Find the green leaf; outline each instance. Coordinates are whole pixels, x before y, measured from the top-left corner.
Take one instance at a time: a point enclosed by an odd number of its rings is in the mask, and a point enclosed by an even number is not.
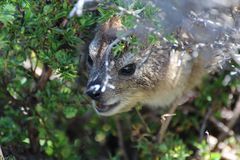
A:
[[[49,156],[53,155],[54,152],[53,147],[53,143],[50,139],[49,141],[48,139],[47,144],[45,148],[45,151],[48,156]]]
[[[73,107],[68,107],[64,108],[64,112],[63,110],[65,116],[67,117],[65,118],[71,118],[75,117],[78,111],[77,108]]]
[[[22,142],[27,143],[25,144],[30,144],[30,142],[29,138],[25,138]]]
[[[18,137],[19,132],[20,134],[20,129],[14,121],[9,117],[4,117],[0,118],[0,129],[1,127],[0,134],[0,143],[7,143],[13,140]]]
[[[221,154],[216,152],[213,152],[209,155],[211,156],[211,160],[220,160],[221,158]]]
[[[9,24],[8,23],[12,24],[15,18],[14,15],[16,11],[16,7],[12,4],[7,4],[1,7],[0,8],[0,22],[1,22],[5,25]]]

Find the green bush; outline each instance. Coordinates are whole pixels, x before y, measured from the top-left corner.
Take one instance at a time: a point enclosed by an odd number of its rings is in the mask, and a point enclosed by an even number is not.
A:
[[[92,37],[92,31],[97,23],[102,23],[116,13],[115,7],[105,11],[101,5],[98,9],[99,14],[93,13],[86,13],[82,17],[69,19],[67,17],[73,6],[72,2],[68,0],[59,1],[55,0],[38,1],[24,0],[1,0],[0,5],[0,126],[0,143],[5,156],[14,159],[31,159],[32,157],[42,159],[121,159],[124,155],[123,150],[125,149],[130,158],[136,157],[140,159],[183,160],[195,155],[196,150],[203,144],[197,142],[198,132],[197,128],[199,128],[209,105],[210,105],[220,97],[214,97],[215,93],[221,91],[219,105],[227,105],[234,104],[235,95],[239,86],[239,79],[234,80],[227,86],[222,85],[223,75],[205,84],[205,88],[200,92],[201,96],[192,105],[199,109],[199,113],[194,115],[185,115],[181,110],[174,118],[164,142],[160,144],[156,141],[156,136],[160,126],[161,115],[151,113],[152,117],[147,116],[149,112],[137,111],[121,114],[118,118],[114,117],[106,118],[98,116],[91,107],[91,102],[76,85],[76,78],[85,79],[85,74],[78,75],[79,59],[79,54],[77,47]],[[127,27],[131,27],[134,17],[125,14],[122,18]],[[119,129],[116,124],[120,124],[124,142],[126,148],[119,147]],[[155,11],[151,8],[147,8],[144,14],[148,18]],[[150,34],[149,42],[154,44],[156,36]],[[193,130],[192,134],[188,132],[188,138],[184,138],[184,133]],[[229,100],[228,95],[234,95],[233,99]],[[141,8],[141,4],[137,4],[135,8]],[[121,5],[120,0],[115,3]],[[212,154],[204,151],[204,154]],[[216,117],[220,118],[216,112]]]

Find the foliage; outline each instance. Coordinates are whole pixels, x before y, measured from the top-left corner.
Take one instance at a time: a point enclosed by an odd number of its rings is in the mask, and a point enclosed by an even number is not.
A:
[[[204,157],[208,154],[212,154],[218,158],[220,153],[214,153],[206,150],[206,144],[197,142],[199,129],[207,109],[214,101],[218,101],[218,106],[233,106],[238,93],[239,80],[235,79],[226,86],[221,85],[225,74],[206,82],[204,89],[200,91],[201,95],[192,105],[200,112],[187,115],[181,110],[174,118],[168,134],[164,142],[159,144],[156,139],[160,124],[161,115],[142,110],[139,114],[134,111],[122,114],[117,121],[116,117],[106,118],[97,116],[91,107],[90,100],[85,97],[81,90],[76,87],[75,81],[78,76],[78,64],[79,54],[75,49],[92,35],[91,31],[95,24],[104,22],[114,15],[119,13],[118,9],[113,7],[107,10],[102,5],[97,9],[100,14],[88,13],[79,18],[67,19],[68,14],[74,4],[67,0],[58,1],[54,0],[50,1],[12,0],[1,0],[0,5],[0,119],[0,143],[5,156],[14,159],[29,159],[34,156],[44,159],[121,159],[123,155],[123,149],[127,150],[128,157],[142,159],[161,159],[165,160],[186,159],[194,155],[199,148],[201,152],[200,156]],[[135,17],[129,14],[122,14],[122,20],[127,28],[134,26]],[[115,123],[120,123],[124,137],[125,148],[119,147],[119,130]],[[155,9],[147,6],[142,14],[150,19]],[[154,44],[157,38],[151,33],[148,38],[150,44]],[[115,49],[117,56],[124,48],[121,42]],[[137,46],[139,42],[135,37],[131,37],[130,44]],[[130,6],[134,10],[143,8],[143,4],[137,4]],[[184,138],[184,134],[192,129],[194,133],[188,133],[188,138]],[[116,1],[116,5],[126,7],[121,1]],[[168,36],[169,40],[175,43],[174,37]],[[214,116],[220,120],[218,111]],[[149,112],[154,116],[148,117]],[[228,98],[232,94],[232,99]]]

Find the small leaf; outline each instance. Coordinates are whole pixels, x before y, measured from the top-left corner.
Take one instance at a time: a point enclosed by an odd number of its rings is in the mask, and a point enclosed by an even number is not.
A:
[[[67,117],[65,118],[71,118],[75,117],[78,111],[77,108],[73,107],[69,107],[65,108],[63,112],[65,113],[63,114]]]
[[[29,138],[25,138],[22,142],[27,143],[25,144],[30,144],[30,142]]]
[[[221,158],[221,154],[216,152],[210,153],[211,155],[211,160],[220,160]]]
[[[10,23],[12,24],[15,18],[14,16],[13,16],[16,10],[16,7],[14,5],[10,4],[8,4],[4,5],[4,6],[0,8],[1,12],[0,10],[0,23],[1,21],[4,25],[8,25],[6,24]]]

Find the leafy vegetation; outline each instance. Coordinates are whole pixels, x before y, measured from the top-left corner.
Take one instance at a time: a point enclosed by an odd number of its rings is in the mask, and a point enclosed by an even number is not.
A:
[[[1,0],[0,5],[0,133],[0,143],[4,156],[10,159],[107,159],[117,160],[123,158],[134,159],[178,160],[191,159],[207,159],[216,160],[222,157],[223,149],[217,147],[213,148],[209,147],[208,138],[205,134],[200,138],[201,128],[208,131],[212,137],[219,137],[223,131],[218,128],[216,124],[227,124],[230,119],[223,116],[221,112],[233,113],[239,94],[239,79],[232,79],[226,86],[222,83],[228,72],[216,76],[205,81],[203,88],[199,92],[199,96],[194,102],[190,102],[185,106],[178,109],[163,143],[158,143],[157,139],[159,127],[161,126],[162,113],[145,109],[136,110],[113,117],[106,118],[98,116],[91,107],[91,103],[82,91],[83,86],[79,87],[76,83],[77,77],[81,80],[85,79],[85,74],[78,75],[79,59],[80,54],[76,48],[92,37],[92,31],[96,24],[103,23],[118,12],[116,8],[107,9],[99,5],[98,12],[86,13],[82,17],[69,19],[67,17],[74,4],[67,0],[58,1],[54,0],[39,1],[23,0]],[[239,141],[233,137],[240,134],[239,121],[231,129],[234,133],[223,137],[218,143],[223,143],[240,154]],[[135,17],[125,13],[122,18],[126,27],[132,27]],[[147,7],[143,15],[150,18],[155,8]],[[149,35],[149,44],[155,43],[157,38],[153,35]],[[204,122],[205,116],[209,111],[211,107],[211,120]],[[120,45],[115,48],[117,54],[123,49],[125,45]],[[136,4],[132,9],[142,9],[142,4]],[[130,42],[136,45],[138,40],[132,37]],[[175,44],[175,39],[169,35],[170,40]],[[120,1],[116,1],[116,5],[123,5]]]

